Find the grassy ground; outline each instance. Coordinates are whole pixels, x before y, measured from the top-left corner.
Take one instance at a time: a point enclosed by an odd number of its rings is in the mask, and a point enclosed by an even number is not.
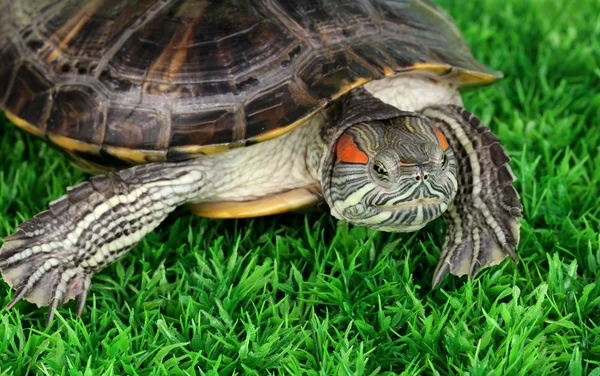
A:
[[[438,222],[417,233],[402,235],[375,232],[338,223],[326,214],[291,215],[251,220],[212,221],[188,216],[173,216],[126,257],[96,277],[82,319],[73,318],[73,303],[62,309],[51,328],[44,328],[45,311],[23,302],[11,311],[0,311],[0,375],[40,373],[77,375],[124,374],[260,374],[353,375],[396,374],[545,375],[551,374],[600,375],[600,285],[598,281],[600,257],[600,2],[594,1],[491,0],[472,2],[439,1],[456,19],[479,59],[505,72],[507,78],[497,85],[465,94],[465,104],[500,135],[511,156],[524,206],[519,265],[508,262],[483,272],[473,281],[448,277],[441,288],[430,291],[430,282],[443,240],[443,224]],[[85,178],[49,147],[17,130],[4,120],[0,130],[0,235],[11,234],[18,223],[45,209],[47,202],[62,195],[65,187]],[[3,282],[0,286],[0,304],[5,305],[13,294]]]

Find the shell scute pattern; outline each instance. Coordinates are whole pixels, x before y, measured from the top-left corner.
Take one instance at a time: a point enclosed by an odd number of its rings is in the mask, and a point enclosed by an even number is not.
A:
[[[316,97],[323,96],[327,98],[337,97],[341,87],[349,87],[369,81],[373,78],[382,78],[356,56],[350,55],[347,51],[343,50],[331,54],[317,57],[304,67],[299,74],[311,94]]]
[[[86,143],[95,144],[101,144],[103,140],[103,125],[105,122],[105,112],[99,109],[99,104],[96,98],[96,94],[90,87],[84,86],[77,86],[73,87],[60,87],[53,96],[53,104],[46,122],[46,131],[52,134],[56,134],[79,140]]]
[[[14,77],[11,85],[19,90],[8,91],[4,100],[4,106],[19,114],[19,117],[25,121],[35,125],[39,124],[42,131],[45,125],[40,122],[46,112],[48,105],[48,93],[52,90],[53,86],[52,82],[45,77],[37,68],[30,63],[26,62],[17,67],[13,73]]]
[[[314,97],[307,93],[297,81],[293,80],[272,89],[268,92],[263,94],[248,102],[245,108],[248,127],[247,128],[246,138],[250,139],[258,136],[266,130],[270,130],[275,129],[280,126],[281,119],[287,119],[286,123],[292,122],[316,110],[323,105],[325,101],[317,102]]]
[[[168,146],[168,139],[165,135],[169,130],[164,126],[166,122],[164,115],[157,111],[153,111],[148,109],[143,109],[112,106],[107,110],[106,132],[104,136],[104,144],[118,146],[124,145],[133,149],[160,150],[165,150]]]
[[[14,76],[15,69],[19,69],[17,63],[19,59],[19,54],[15,45],[8,41],[6,43],[0,46],[0,106],[4,103]],[[0,28],[0,40],[5,39],[3,32]],[[0,15],[0,21],[3,19]]]
[[[334,44],[348,44],[354,38],[364,38],[379,33],[382,21],[379,17],[379,13],[371,3],[367,1],[358,2],[354,1],[327,1],[319,2],[302,0],[294,1],[278,0],[275,6],[280,10],[282,17],[294,23],[310,40],[312,45],[327,46]]]
[[[174,114],[172,119],[171,138],[171,146],[200,145],[208,144],[209,137],[218,144],[227,142],[233,138],[233,129],[230,125],[235,122],[235,108],[226,108],[224,109],[215,109],[210,111],[194,112]],[[206,128],[210,131],[206,133]]]
[[[409,0],[301,1],[225,1],[213,2],[202,0],[91,0],[81,7],[81,2],[66,0],[50,2],[0,0],[0,95],[1,105],[21,127],[40,136],[46,136],[69,154],[97,165],[117,166],[153,161],[191,158],[196,153],[216,152],[265,140],[285,133],[344,93],[371,80],[394,74],[417,70],[457,83],[490,82],[498,75],[473,59],[466,44],[448,17],[429,2]]]

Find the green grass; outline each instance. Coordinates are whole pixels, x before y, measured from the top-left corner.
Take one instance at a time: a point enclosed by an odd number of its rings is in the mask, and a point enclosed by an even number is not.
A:
[[[96,276],[83,318],[74,318],[72,303],[61,309],[52,327],[44,328],[45,311],[23,302],[10,311],[0,311],[0,375],[49,374],[74,375],[129,374],[239,374],[356,375],[395,374],[468,375],[600,375],[600,165],[600,1],[509,0],[439,1],[454,16],[478,58],[505,73],[506,79],[493,86],[465,93],[465,104],[500,136],[511,156],[524,206],[519,265],[508,262],[484,271],[474,280],[447,278],[440,289],[430,290],[430,282],[443,241],[444,227],[440,220],[415,234],[388,234],[345,225],[322,213],[294,214],[259,219],[214,221],[184,215],[171,217],[122,260]],[[0,131],[0,235],[11,234],[18,223],[45,209],[47,202],[64,194],[64,188],[86,178],[50,147],[9,125],[4,118]],[[6,284],[0,283],[0,304],[5,306],[13,295]]]

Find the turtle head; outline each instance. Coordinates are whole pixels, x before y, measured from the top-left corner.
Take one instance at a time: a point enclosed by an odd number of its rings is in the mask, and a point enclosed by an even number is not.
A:
[[[414,113],[404,113],[400,116],[384,120],[362,121],[349,127],[332,143],[329,186],[324,191],[331,207],[332,216],[359,225],[392,232],[405,232],[418,230],[430,221],[441,215],[453,200],[457,190],[457,168],[454,154],[442,132],[438,129],[424,116]]]

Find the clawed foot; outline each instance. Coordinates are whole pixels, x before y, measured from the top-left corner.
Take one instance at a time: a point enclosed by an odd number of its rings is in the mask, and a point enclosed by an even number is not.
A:
[[[515,252],[519,239],[520,224],[517,218],[517,212],[514,216],[508,212],[504,212],[499,216],[486,218],[480,211],[474,210],[469,213],[465,210],[458,210],[455,205],[448,209],[446,216],[448,223],[448,232],[439,262],[434,274],[432,283],[433,287],[438,286],[446,275],[450,273],[459,276],[466,275],[473,278],[481,268],[496,265],[509,256],[518,264],[518,258]]]
[[[432,281],[433,287],[437,286],[448,273],[459,276],[466,275],[474,277],[481,268],[498,264],[507,256],[518,262],[515,250],[519,243],[520,225],[518,218],[522,216],[522,207],[519,196],[513,185],[515,178],[508,164],[510,159],[499,142],[500,140],[471,113],[455,105],[424,110],[424,114],[435,120],[438,127],[442,130],[449,141],[457,157],[458,167],[458,192],[453,203],[444,215],[448,225],[446,239],[439,262]]]
[[[91,273],[78,266],[74,254],[66,251],[64,242],[54,241],[46,234],[43,217],[46,213],[36,217],[20,226],[15,234],[4,239],[4,244],[0,251],[0,271],[5,282],[15,289],[15,295],[6,308],[11,309],[21,298],[40,306],[49,306],[47,325],[54,319],[54,310],[65,302],[73,298],[78,297],[77,310],[78,316],[82,313],[91,284]]]
[[[106,202],[105,196],[99,187],[114,185],[115,176],[97,178],[69,189],[67,194],[49,205],[49,210],[44,212],[21,224],[13,235],[4,238],[4,243],[0,251],[0,272],[5,282],[15,289],[15,295],[7,307],[11,309],[21,298],[39,306],[49,306],[47,325],[53,320],[55,309],[71,299],[78,297],[77,316],[82,313],[91,284],[91,278],[99,270],[118,255],[109,248],[106,253],[99,245],[115,236],[106,233],[100,219],[93,210]],[[111,208],[107,209],[104,219],[112,224],[124,217]]]
[[[4,239],[4,244],[0,250],[0,271],[5,281],[17,291],[8,308],[14,306],[19,300],[24,299],[41,306],[49,306],[48,324],[52,321],[55,308],[73,298],[78,297],[77,315],[82,313],[93,275],[120,258],[149,232],[153,230],[176,207],[195,198],[202,183],[202,173],[197,169],[182,162],[181,164],[166,164],[158,163],[139,166],[102,176],[92,177],[89,181],[68,189],[68,193],[49,205],[49,210],[20,225],[15,234]]]

